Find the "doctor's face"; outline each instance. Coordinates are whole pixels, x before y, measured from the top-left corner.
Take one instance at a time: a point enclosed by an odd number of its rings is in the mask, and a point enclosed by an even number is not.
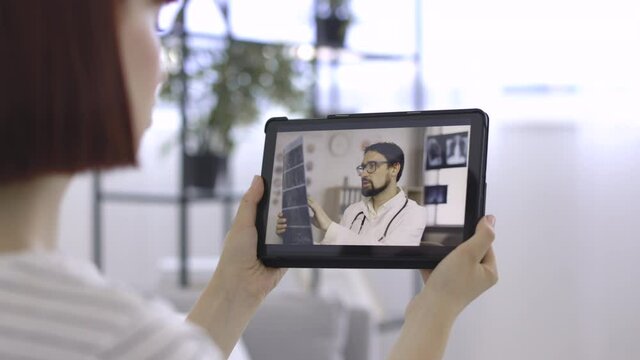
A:
[[[391,173],[392,167],[387,163],[387,159],[381,154],[375,151],[370,151],[365,153],[362,163],[364,170],[359,173],[362,187],[361,190],[363,196],[369,197],[377,195],[386,189],[396,177]],[[374,171],[370,173],[374,168]]]

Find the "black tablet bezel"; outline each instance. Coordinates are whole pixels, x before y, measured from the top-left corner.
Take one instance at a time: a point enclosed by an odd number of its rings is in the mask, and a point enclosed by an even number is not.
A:
[[[396,246],[298,245],[266,244],[266,226],[275,152],[276,138],[278,132],[388,128],[470,125],[469,152],[465,220],[463,238],[468,239],[474,232],[477,221],[485,214],[486,164],[489,121],[487,114],[478,109],[423,111],[329,115],[327,118],[317,119],[290,120],[286,118],[273,118],[268,121],[265,127],[266,138],[263,159],[262,172],[265,188],[264,195],[258,207],[256,219],[256,225],[258,233],[258,258],[266,265],[272,267],[335,268],[433,268],[456,246],[435,246],[423,245],[419,247]]]

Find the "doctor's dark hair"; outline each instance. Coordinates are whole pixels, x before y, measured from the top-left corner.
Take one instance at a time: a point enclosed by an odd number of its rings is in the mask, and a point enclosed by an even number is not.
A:
[[[404,168],[404,154],[402,150],[399,146],[394,143],[388,142],[382,142],[369,145],[364,149],[364,153],[371,151],[377,152],[383,155],[389,163],[390,166],[396,163],[400,163],[400,169],[396,177],[396,181],[399,181],[403,172]]]
[[[0,1],[0,47],[8,52],[0,58],[0,173],[0,183],[16,182],[48,174],[61,173],[67,174],[90,169],[135,164],[135,144],[125,80],[121,64],[118,42],[118,25],[123,0],[38,0],[34,1]]]

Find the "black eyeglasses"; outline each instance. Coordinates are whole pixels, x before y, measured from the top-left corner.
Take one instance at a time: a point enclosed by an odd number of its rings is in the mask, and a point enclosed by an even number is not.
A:
[[[356,167],[356,172],[360,175],[366,170],[368,174],[371,174],[375,172],[380,165],[381,164],[387,164],[390,162],[386,161],[370,161],[365,164],[362,164]]]

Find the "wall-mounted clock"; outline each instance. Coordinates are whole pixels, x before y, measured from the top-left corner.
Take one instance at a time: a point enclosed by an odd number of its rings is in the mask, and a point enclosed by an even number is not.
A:
[[[349,137],[345,134],[341,133],[337,133],[332,135],[329,141],[329,149],[331,154],[335,156],[342,156],[346,154],[349,150],[350,142]]]

